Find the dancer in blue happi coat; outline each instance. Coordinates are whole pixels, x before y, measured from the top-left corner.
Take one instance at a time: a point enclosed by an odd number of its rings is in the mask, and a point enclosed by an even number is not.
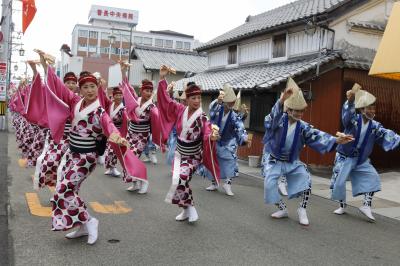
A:
[[[223,93],[214,101],[210,105],[210,119],[211,123],[219,127],[220,138],[217,143],[217,157],[220,168],[220,178],[225,180],[223,187],[227,195],[232,196],[234,195],[231,186],[232,180],[237,174],[237,149],[238,145],[243,145],[247,143],[248,136],[243,124],[242,117],[237,114],[233,109],[237,98],[230,84],[224,84]],[[211,178],[212,184],[206,188],[209,191],[217,190],[218,186],[216,181]]]
[[[376,98],[370,93],[361,89],[361,85],[355,84],[351,90],[347,92],[347,100],[344,104],[342,110],[342,121],[344,128],[344,133],[355,135],[355,142],[343,145],[338,145],[332,179],[332,199],[340,202],[340,207],[334,213],[340,215],[345,213],[346,201],[346,181],[349,177],[352,185],[352,191],[353,197],[363,195],[363,205],[359,208],[360,212],[366,216],[371,222],[375,220],[371,210],[372,200],[374,193],[381,190],[381,186],[380,177],[368,158],[373,150],[375,143],[379,144],[385,151],[393,150],[399,146],[400,140],[400,136],[394,132],[385,128],[378,122],[374,120],[376,110],[375,106]]]
[[[264,199],[266,204],[274,204],[278,207],[278,211],[270,215],[274,218],[281,218],[288,217],[287,208],[278,191],[278,178],[283,175],[286,176],[288,188],[288,198],[302,197],[300,206],[297,210],[300,224],[305,225],[309,224],[306,209],[311,190],[311,178],[306,165],[299,160],[300,151],[307,145],[320,153],[324,153],[333,151],[337,143],[346,143],[351,141],[353,137],[343,134],[337,138],[314,128],[310,125],[301,119],[307,104],[300,89],[293,80],[289,77],[287,87],[265,120],[265,134],[263,139],[264,147],[264,155],[269,157],[264,159]]]

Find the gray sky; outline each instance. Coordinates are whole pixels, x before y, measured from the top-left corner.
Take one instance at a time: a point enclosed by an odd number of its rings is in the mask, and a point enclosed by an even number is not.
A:
[[[26,57],[20,57],[16,51],[12,61],[19,62],[20,73],[25,70],[25,66],[21,61],[29,59],[35,59],[36,55],[32,50],[36,48],[41,49],[59,58],[59,48],[65,43],[71,46],[71,34],[75,24],[87,24],[89,11],[92,4],[137,10],[139,11],[139,22],[136,30],[145,31],[167,29],[191,35],[202,42],[206,42],[244,23],[247,15],[255,15],[293,1],[294,0],[249,0],[237,2],[230,0],[202,0],[198,1],[188,0],[170,0],[166,1],[156,0],[61,0],[36,0],[37,12],[35,17],[22,39],[26,53]],[[15,12],[13,20],[15,22],[17,31],[21,31],[21,12]],[[14,8],[21,10],[21,4],[14,1]]]

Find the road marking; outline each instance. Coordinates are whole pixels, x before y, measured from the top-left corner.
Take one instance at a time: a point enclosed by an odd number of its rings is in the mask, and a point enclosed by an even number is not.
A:
[[[124,214],[128,213],[132,211],[127,205],[124,201],[114,201],[114,204],[102,204],[98,202],[89,202],[90,207],[97,213],[110,214]],[[44,217],[51,217],[52,207],[41,206],[40,200],[37,193],[25,193],[27,203],[30,213],[35,216]]]
[[[128,213],[132,211],[132,209],[128,207],[124,201],[114,201],[114,204],[108,204],[110,205],[103,204],[105,205],[98,203],[100,202],[91,202],[89,203],[91,207],[94,211],[98,213],[113,214],[123,214]]]
[[[18,163],[21,168],[26,168],[27,166],[27,159],[20,159],[19,158]]]
[[[51,207],[45,207],[41,205],[39,198],[37,194],[38,193],[25,193],[27,203],[31,214],[36,216],[45,217],[51,217],[51,213],[52,209]]]

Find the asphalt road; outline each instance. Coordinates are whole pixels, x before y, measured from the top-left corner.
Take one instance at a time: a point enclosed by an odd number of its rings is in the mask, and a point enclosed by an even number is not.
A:
[[[209,192],[204,189],[209,183],[199,177],[194,177],[192,183],[196,205],[200,218],[196,225],[190,225],[185,222],[177,222],[173,219],[179,212],[178,208],[163,202],[170,184],[170,168],[162,163],[156,166],[148,164],[150,187],[147,195],[140,195],[125,191],[126,185],[119,179],[103,175],[104,170],[100,165],[82,186],[81,197],[90,205],[89,212],[100,220],[98,242],[93,246],[86,245],[86,239],[68,240],[64,238],[64,232],[51,232],[50,227],[50,218],[32,215],[26,201],[27,193],[33,193],[31,175],[34,169],[21,169],[17,163],[17,155],[14,135],[9,135],[8,155],[10,161],[8,173],[12,181],[9,187],[11,210],[9,217],[9,226],[12,238],[11,260],[16,265],[399,265],[400,257],[400,222],[376,215],[377,223],[368,223],[354,208],[349,208],[349,214],[340,217],[331,213],[336,204],[328,200],[312,195],[308,211],[311,224],[308,228],[299,225],[296,211],[298,200],[289,201],[289,219],[275,220],[268,216],[276,209],[263,204],[263,185],[261,180],[240,176],[232,186],[236,196],[230,197],[220,192]],[[38,193],[41,209],[49,206],[50,191],[46,188]],[[108,210],[115,213],[99,213],[94,211],[92,202],[97,202],[97,211]],[[110,208],[115,201],[120,202],[121,208]],[[0,259],[0,265],[7,265],[2,261],[3,255]],[[0,248],[5,245],[1,241]]]

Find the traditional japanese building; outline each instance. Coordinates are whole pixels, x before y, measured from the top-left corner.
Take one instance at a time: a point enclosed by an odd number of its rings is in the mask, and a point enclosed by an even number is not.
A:
[[[340,115],[342,105],[345,100],[345,92],[351,88],[355,82],[378,97],[376,119],[386,127],[400,133],[400,120],[398,104],[400,97],[400,82],[370,77],[368,72],[382,36],[394,1],[385,0],[299,0],[254,16],[248,16],[243,24],[219,36],[197,48],[198,52],[208,52],[208,65],[207,70],[193,77],[178,82],[178,89],[182,89],[184,82],[194,81],[203,87],[204,95],[204,107],[206,111],[211,100],[216,98],[224,83],[230,83],[237,92],[241,90],[242,102],[250,106],[250,116],[245,123],[248,131],[254,134],[252,146],[239,148],[239,157],[246,159],[248,155],[261,155],[263,146],[261,142],[264,131],[264,118],[270,111],[286,83],[288,77],[293,77],[303,90],[309,106],[304,119],[317,127],[332,134],[341,129]],[[373,163],[380,167],[397,167],[400,159],[400,150],[384,153],[377,147],[372,156]],[[322,166],[333,165],[334,153],[322,156],[307,148],[302,154],[302,158],[306,163]]]

